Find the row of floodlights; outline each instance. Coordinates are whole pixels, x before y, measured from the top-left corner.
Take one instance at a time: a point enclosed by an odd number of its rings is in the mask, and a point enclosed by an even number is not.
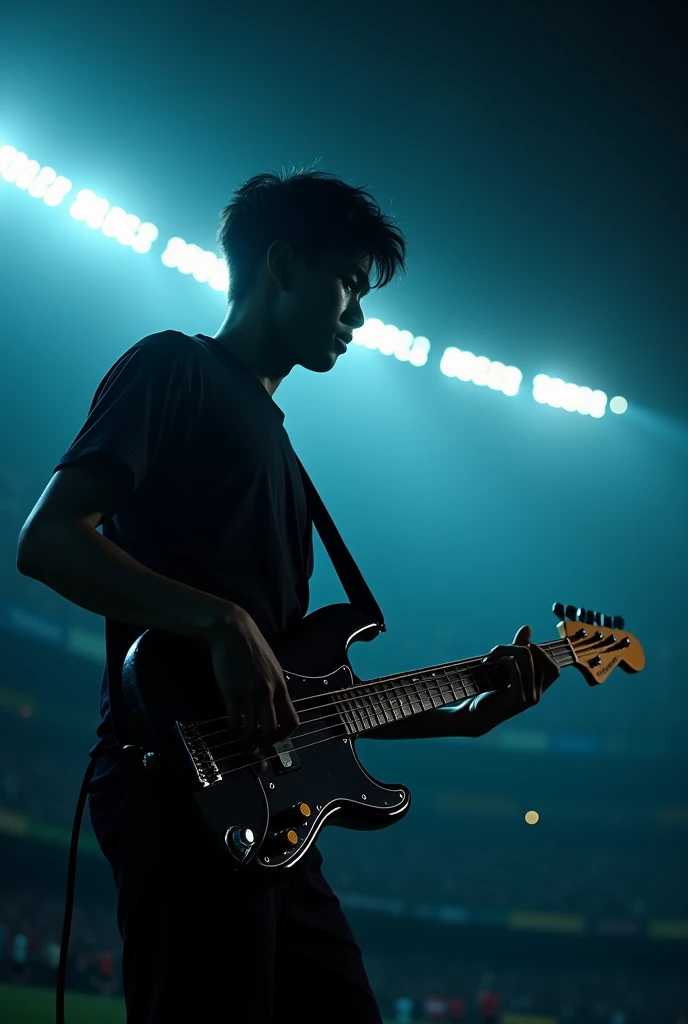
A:
[[[69,210],[72,217],[139,253],[147,253],[159,234],[157,227],[116,206],[87,189],[80,189]],[[0,150],[0,177],[53,207],[61,204],[72,189],[72,182],[49,167],[41,165],[10,145],[1,145]],[[455,347],[448,347],[441,356],[440,369],[443,374],[513,396],[518,394],[522,379],[520,369]],[[178,237],[171,237],[160,258],[163,264],[210,286],[217,291],[226,293],[229,285],[226,263],[215,254]],[[431,341],[371,317],[360,330],[354,331],[353,342],[418,366],[427,364]],[[573,384],[539,373],[533,380],[533,397],[539,403],[598,418],[604,415],[608,399],[604,392]],[[614,413],[624,413],[627,408],[626,399],[617,396],[608,403]]]
[[[523,375],[518,368],[456,347],[448,347],[440,359],[440,370],[447,376],[488,388],[512,397],[518,395]],[[581,386],[539,373],[533,380],[533,397],[539,403],[597,418],[604,416],[608,399],[604,392]],[[354,332],[353,341],[378,350],[387,355],[394,355],[401,360],[408,360],[414,365],[420,366],[427,362],[430,343],[426,337],[414,338],[410,331],[402,331],[375,318],[370,318],[360,330]],[[617,396],[608,404],[611,411],[620,414],[626,411],[628,404],[624,398]]]

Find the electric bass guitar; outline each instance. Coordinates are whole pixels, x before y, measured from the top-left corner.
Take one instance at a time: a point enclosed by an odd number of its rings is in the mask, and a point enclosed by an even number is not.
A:
[[[230,737],[224,702],[215,678],[208,643],[149,629],[132,644],[123,663],[122,686],[127,720],[135,741],[129,748],[186,809],[228,868],[259,887],[271,885],[298,863],[326,824],[361,830],[383,829],[401,819],[409,809],[411,796],[404,784],[381,783],[366,772],[355,751],[355,738],[400,719],[456,703],[499,687],[499,672],[487,674],[480,656],[362,682],[354,673],[346,656],[351,643],[375,639],[380,626],[351,604],[334,604],[308,614],[293,631],[268,641],[281,667],[300,723],[287,740],[249,751],[241,741]],[[642,670],[646,659],[639,641],[625,630],[623,619],[556,604],[559,639],[541,645],[560,666],[575,666],[591,686],[603,683],[618,666],[631,673]]]

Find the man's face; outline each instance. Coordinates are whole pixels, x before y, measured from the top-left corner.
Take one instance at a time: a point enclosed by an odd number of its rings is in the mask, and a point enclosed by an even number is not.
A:
[[[361,298],[370,290],[369,275],[370,258],[341,251],[329,251],[313,268],[308,268],[299,257],[292,258],[288,286],[281,291],[275,313],[277,320],[276,326],[280,344],[292,363],[316,372],[325,372],[333,368],[339,356],[345,353],[347,344],[337,340],[337,334],[344,334],[348,341],[353,330],[361,327],[365,320],[360,303]]]

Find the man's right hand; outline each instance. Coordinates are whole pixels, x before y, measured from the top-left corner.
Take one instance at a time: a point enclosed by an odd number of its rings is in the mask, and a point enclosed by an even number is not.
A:
[[[283,672],[272,650],[250,615],[236,605],[233,610],[211,627],[207,636],[210,646],[214,673],[226,706],[230,733],[235,738],[243,740],[247,747],[265,746],[288,737],[300,723],[289,694]]]

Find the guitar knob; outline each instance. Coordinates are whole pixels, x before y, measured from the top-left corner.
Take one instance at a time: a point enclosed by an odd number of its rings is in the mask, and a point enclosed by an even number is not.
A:
[[[565,616],[565,609],[563,603],[555,603],[553,606],[552,611],[558,618],[563,619]]]
[[[602,663],[602,659],[600,655],[593,657],[589,662],[590,667],[594,667],[598,666]]]
[[[619,616],[614,616],[612,626],[616,629],[623,630],[625,625],[625,621],[623,617]]]
[[[599,626],[603,625],[602,624],[602,617],[603,619],[602,613],[598,612],[594,612],[594,623]]]
[[[577,617],[577,610],[575,606],[567,605],[565,611],[566,617],[572,621],[576,621]]]
[[[298,845],[299,839],[298,833],[293,829],[289,829],[273,833],[265,842],[262,848],[266,853],[275,855],[287,853]]]
[[[280,830],[286,829],[290,827],[297,827],[305,824],[312,814],[310,806],[304,802],[300,802],[295,804],[276,815],[275,819],[275,823]]]
[[[605,615],[603,617],[603,623],[604,627],[609,628],[613,628],[613,621],[611,616]]]

